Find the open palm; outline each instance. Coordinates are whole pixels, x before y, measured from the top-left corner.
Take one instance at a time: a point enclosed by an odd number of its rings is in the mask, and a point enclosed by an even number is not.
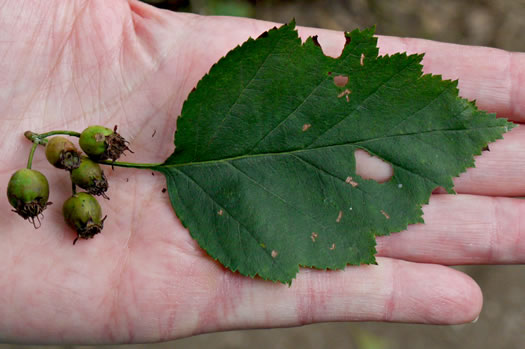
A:
[[[166,183],[161,175],[139,170],[106,168],[110,200],[101,202],[107,218],[103,233],[73,246],[74,232],[66,226],[61,215],[61,204],[72,194],[68,174],[51,167],[39,151],[32,166],[45,174],[50,182],[52,205],[46,211],[42,227],[37,231],[11,211],[7,200],[0,201],[1,238],[0,253],[0,332],[3,341],[50,343],[107,343],[161,341],[206,332],[240,328],[291,326],[322,321],[368,320],[449,323],[471,322],[479,313],[483,299],[478,287],[470,277],[442,265],[484,263],[523,263],[525,259],[525,205],[521,200],[495,196],[525,196],[525,135],[519,126],[477,160],[477,166],[456,181],[457,196],[436,193],[425,210],[426,225],[411,226],[407,231],[379,239],[378,266],[351,267],[338,272],[302,270],[291,287],[244,277],[225,270],[198,247],[174,215],[166,193],[161,192]],[[158,10],[133,0],[41,1],[0,0],[0,151],[3,161],[0,178],[4,188],[13,172],[25,166],[30,144],[22,135],[25,130],[43,132],[58,129],[81,130],[89,125],[117,126],[136,154],[128,154],[126,161],[161,162],[171,153],[176,120],[186,96],[215,61],[236,45],[274,26],[270,23],[244,19],[202,17]],[[461,80],[460,89],[464,96],[477,99],[480,106],[519,121],[525,120],[525,57],[487,48],[469,48],[425,41],[382,37],[379,43],[382,53],[401,51],[426,52],[425,70]],[[345,40],[340,33],[301,28],[301,36],[317,34],[326,54],[337,55]],[[373,161],[363,163],[363,171],[374,177],[388,176],[387,169]]]

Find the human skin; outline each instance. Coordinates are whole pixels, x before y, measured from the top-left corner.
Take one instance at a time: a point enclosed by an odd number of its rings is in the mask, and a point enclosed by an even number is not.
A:
[[[525,131],[518,126],[476,159],[476,166],[455,180],[457,196],[436,191],[424,211],[425,224],[410,226],[406,231],[378,239],[378,265],[345,268],[344,272],[302,269],[290,287],[232,273],[205,254],[179,222],[164,193],[165,179],[148,171],[106,167],[111,201],[100,200],[107,218],[102,234],[72,246],[75,235],[63,220],[60,208],[71,192],[68,174],[49,166],[40,148],[32,165],[48,177],[53,205],[46,209],[42,227],[38,231],[11,211],[7,200],[0,200],[0,340],[5,342],[78,344],[127,343],[163,341],[201,333],[234,329],[294,326],[327,321],[381,321],[452,324],[474,321],[482,307],[482,292],[470,277],[445,265],[459,264],[504,264],[525,262],[525,210],[525,201],[511,197],[525,195]],[[3,161],[0,170],[0,181],[5,188],[12,173],[25,166],[31,144],[23,137],[24,130],[43,132],[58,129],[81,130],[90,125],[117,125],[136,153],[127,155],[126,161],[162,162],[171,152],[176,119],[189,92],[218,59],[251,36],[255,37],[277,24],[247,19],[197,16],[159,10],[134,0],[50,0],[42,1],[0,0],[0,151]],[[459,80],[460,95],[477,100],[478,106],[520,123],[525,120],[525,55],[493,49],[445,44],[415,39],[379,37],[380,54],[399,52],[426,53],[423,63],[425,72]],[[337,57],[345,40],[341,33],[317,29],[299,28],[301,38],[316,34],[325,53]],[[388,178],[390,169],[377,161],[360,159],[360,173],[377,179]]]

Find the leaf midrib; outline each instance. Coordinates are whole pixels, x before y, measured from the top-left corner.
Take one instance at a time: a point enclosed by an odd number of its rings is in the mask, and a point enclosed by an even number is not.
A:
[[[415,136],[423,134],[446,132],[471,132],[481,130],[503,128],[507,127],[499,125],[497,126],[470,128],[452,129],[441,129],[416,132],[401,134],[389,135],[354,141],[346,143],[326,145],[317,147],[305,148],[287,151],[256,154],[249,154],[234,156],[226,158],[201,161],[196,161],[174,164],[168,164],[164,163],[155,167],[162,168],[174,168],[188,166],[214,164],[230,161],[232,161],[253,158],[286,155],[299,154],[303,152],[313,151],[321,149],[328,149],[337,147],[352,146],[358,147],[363,144],[367,143],[391,138],[411,136]],[[368,150],[365,146],[359,148],[362,148]]]

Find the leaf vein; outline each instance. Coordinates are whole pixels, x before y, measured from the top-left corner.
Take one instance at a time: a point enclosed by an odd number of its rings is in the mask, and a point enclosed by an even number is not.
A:
[[[193,178],[189,175],[180,169],[174,169],[183,175],[191,181],[195,185],[214,203],[223,210],[224,214],[225,213],[238,224],[238,226],[243,228],[244,230],[248,232],[251,237],[252,237],[260,247],[261,241],[254,232],[249,229],[239,220],[233,215],[222,205],[209,193]],[[271,254],[267,249],[261,247],[262,250],[270,257],[270,261],[275,265],[275,264],[285,273],[286,273],[282,267],[279,263],[274,263],[274,259]],[[176,181],[173,182],[176,183]]]
[[[362,108],[365,103],[371,98],[375,96],[380,89],[386,85],[396,77],[402,73],[414,63],[420,64],[416,61],[412,61],[400,70],[390,76],[387,80],[382,82],[377,88],[354,108],[351,113],[345,116],[332,125],[327,129],[313,139],[309,144],[305,146],[307,148],[316,142],[323,136],[338,125],[349,117],[353,115],[358,109]]]
[[[273,192],[258,182],[256,180],[240,169],[232,164],[232,162],[227,162],[225,163],[229,165],[245,176],[256,185],[271,195],[277,198],[287,205],[288,206],[315,222],[317,222],[317,221],[314,217],[310,216],[304,212],[303,213],[300,209],[288,202],[277,194]]]
[[[442,91],[436,96],[421,108],[418,110],[414,112],[398,122],[391,130],[390,133],[392,133],[396,130],[403,124],[417,115],[433,104],[434,102],[440,98],[450,89],[455,87],[454,85],[450,85]],[[454,117],[460,114],[462,113],[460,113],[454,116]]]
[[[250,153],[262,142],[276,130],[287,121],[292,117],[296,115],[295,114],[309,99],[330,77],[327,73],[324,77],[304,99],[298,106],[283,119],[274,127],[271,129],[258,141],[250,149],[245,152]],[[348,53],[348,55],[334,68],[339,68],[346,63],[346,58],[351,57],[358,57],[352,53]],[[361,45],[359,43],[358,47]]]
[[[261,70],[266,64],[269,58],[269,57],[273,56],[273,52],[278,45],[282,38],[283,37],[279,37],[276,41],[274,45],[268,53],[261,64],[257,69],[255,73],[248,82],[242,89],[234,102],[230,107],[228,111],[224,115],[223,119],[221,121],[217,126],[214,132],[211,136],[205,150],[203,150],[203,153],[206,153],[209,148],[217,137],[218,132],[222,129],[224,123],[228,117],[232,117],[231,113],[233,109],[238,103],[241,98],[252,83],[254,81]]]
[[[310,162],[294,154],[289,154],[292,156],[312,167],[329,176],[338,180],[346,185],[349,185],[346,183],[346,179],[347,178],[343,179],[329,172],[313,163]],[[357,185],[356,187],[351,186],[352,189],[356,189],[364,193],[365,194],[369,194]]]

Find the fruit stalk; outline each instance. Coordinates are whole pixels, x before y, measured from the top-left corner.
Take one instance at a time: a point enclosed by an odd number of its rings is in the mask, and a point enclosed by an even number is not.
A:
[[[79,138],[80,137],[80,133],[79,132],[64,130],[54,130],[56,131],[52,131],[40,134],[32,132],[33,131],[26,131],[24,134],[25,137],[34,143],[43,144],[44,146],[47,142],[46,138],[50,136],[57,135],[64,135],[71,136]]]
[[[31,148],[30,153],[28,159],[27,165],[27,169],[31,169],[32,165],[33,158],[37,147],[38,147],[38,144],[36,143],[34,143]]]
[[[26,131],[24,134],[26,138],[35,144],[46,145],[47,141],[47,137],[55,135],[66,135],[80,138],[81,133],[76,132],[72,131],[62,130],[57,130],[39,134],[31,131]],[[126,162],[122,162],[107,160],[93,160],[100,164],[120,167],[133,168],[151,168],[156,167],[162,165],[162,163],[140,163]]]

